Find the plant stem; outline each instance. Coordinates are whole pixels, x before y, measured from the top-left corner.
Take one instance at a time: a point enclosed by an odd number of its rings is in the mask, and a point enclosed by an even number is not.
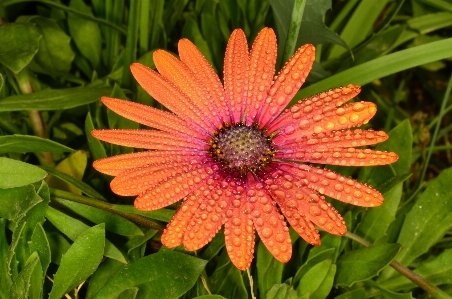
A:
[[[125,212],[121,211],[115,210],[113,204],[102,201],[96,199],[74,194],[64,191],[50,188],[50,193],[51,197],[67,200],[83,204],[97,208],[120,216],[147,228],[156,230],[163,231],[164,226],[145,217],[140,215]]]
[[[452,73],[451,75],[443,99],[442,103],[437,120],[437,121],[434,133],[432,137],[429,149],[427,155],[420,178],[419,179],[419,186],[424,180],[430,159],[437,139],[438,138],[438,134],[441,124],[442,117],[444,116],[446,107],[452,88]]]
[[[438,299],[451,299],[451,297],[431,283],[422,277],[403,265],[396,261],[392,261],[389,265],[401,274],[405,276],[424,290],[431,296]],[[347,232],[344,236],[355,241],[359,243],[364,246],[368,247],[372,245],[371,243],[357,235],[350,232]]]

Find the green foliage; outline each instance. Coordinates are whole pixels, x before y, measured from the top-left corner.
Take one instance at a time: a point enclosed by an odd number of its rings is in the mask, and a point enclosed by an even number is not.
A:
[[[0,298],[197,298],[201,299],[246,298],[280,299],[313,298],[450,298],[452,294],[452,147],[451,102],[446,87],[452,72],[452,5],[446,0],[353,0],[343,1],[321,0],[219,0],[93,1],[3,0],[0,6]],[[291,104],[325,90],[349,84],[364,85],[356,101],[364,99],[377,103],[378,114],[364,127],[387,131],[390,139],[372,148],[398,153],[400,159],[390,166],[333,168],[374,187],[384,195],[385,204],[367,209],[330,201],[344,217],[349,232],[344,238],[321,232],[321,247],[312,247],[293,234],[293,257],[286,265],[277,261],[258,239],[249,273],[239,271],[229,260],[222,229],[207,246],[194,253],[179,247],[171,251],[161,246],[161,232],[175,213],[175,206],[149,212],[135,210],[129,199],[113,195],[109,186],[112,178],[98,173],[91,165],[94,160],[135,150],[105,143],[90,135],[94,129],[139,129],[139,125],[106,108],[99,100],[102,96],[116,97],[166,110],[134,82],[129,66],[136,60],[154,69],[153,52],[162,48],[177,56],[178,41],[185,37],[193,42],[222,77],[224,51],[231,32],[236,28],[244,29],[250,45],[264,26],[274,28],[278,39],[277,71],[300,45],[310,43],[316,45],[316,60],[311,73]],[[402,274],[391,268],[394,260],[409,268]],[[413,271],[426,280],[412,282]]]

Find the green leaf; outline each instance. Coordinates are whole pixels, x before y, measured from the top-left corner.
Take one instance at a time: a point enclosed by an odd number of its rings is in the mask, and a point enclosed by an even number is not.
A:
[[[448,12],[440,12],[434,13],[424,15],[407,20],[407,23],[410,28],[417,31],[421,34],[425,34],[441,28],[447,27],[452,25],[452,13]]]
[[[98,299],[107,298],[114,298],[120,294],[124,290],[134,287],[143,288],[147,289],[147,298],[177,298],[186,292],[194,285],[205,266],[207,262],[203,260],[178,252],[167,250],[160,250],[159,252],[140,259],[134,263],[124,266],[105,286],[94,298]]]
[[[48,228],[47,226],[45,231],[47,240],[48,240],[51,254],[51,261],[57,265],[61,264],[61,258],[66,252],[70,247],[71,244],[68,242],[67,238],[63,236],[63,235],[56,231],[53,231],[54,228]]]
[[[450,57],[452,50],[452,38],[442,40],[400,51],[373,60],[345,70],[299,91],[289,105],[294,104],[299,100],[303,99],[334,87],[345,86],[348,84],[363,85],[371,82],[376,79],[384,77],[416,66]]]
[[[327,259],[331,257],[335,250],[335,248],[328,248],[330,249],[325,249],[309,258],[308,259],[298,270],[295,275],[293,280],[293,284],[296,288],[298,287],[301,280],[305,275],[307,272],[311,270],[314,266]]]
[[[89,21],[74,14],[68,14],[68,25],[69,31],[77,47],[83,56],[89,60],[94,70],[99,66],[101,50],[102,49],[101,44],[102,40],[100,28],[96,23]],[[73,9],[92,16],[91,8],[85,4],[82,0],[72,0],[69,6]]]
[[[215,271],[213,273],[207,280],[208,285],[212,293],[218,294],[224,296],[225,298],[244,299],[248,299],[248,293],[245,287],[241,273],[231,262],[227,253],[227,250],[224,249],[220,255],[218,261]]]
[[[40,222],[36,226],[30,241],[29,242],[29,246],[30,252],[37,252],[39,256],[40,264],[41,262],[41,267],[43,274],[45,274],[49,265],[51,261],[51,255],[50,246],[44,230]],[[41,278],[45,280],[45,275]]]
[[[72,240],[76,240],[80,234],[89,228],[86,224],[63,213],[51,207],[49,207],[46,212],[46,217],[53,225],[70,239]],[[111,242],[106,239],[105,242],[105,246],[104,255],[119,261],[125,264],[127,263],[126,260],[122,254]]]
[[[70,42],[71,38],[60,28],[55,20],[37,16],[29,18],[30,22],[35,23],[38,31],[42,36],[42,38],[39,44],[39,50],[32,61],[29,65],[31,70],[40,73],[47,74],[53,76],[62,76],[68,73],[75,55],[70,46]]]
[[[32,207],[42,200],[36,195],[36,191],[32,185],[28,185],[22,187],[0,190],[0,216],[10,220],[16,219],[22,216]]]
[[[132,222],[118,215],[110,213],[100,209],[82,204],[67,200],[56,198],[54,198],[55,201],[68,208],[72,211],[78,214],[94,223],[98,224],[103,223],[105,224],[105,229],[120,235],[127,236],[137,236],[135,235],[143,236],[144,234],[139,227]]]
[[[360,289],[353,290],[340,295],[335,297],[335,299],[360,299],[365,298],[366,293],[364,288],[360,288]]]
[[[111,92],[111,88],[101,87],[74,87],[76,88],[56,89],[48,89],[30,94],[10,96],[4,99],[0,100],[0,112],[5,111],[46,110],[55,110],[72,108],[84,105],[98,101],[102,95],[108,94]]]
[[[200,51],[205,57],[212,66],[213,64],[212,54],[208,45],[201,33],[199,28],[197,22],[192,19],[193,18],[188,18],[185,23],[182,33],[182,37],[183,37],[187,38],[193,42]]]
[[[77,286],[88,278],[96,269],[102,260],[105,243],[105,235],[104,224],[100,224],[86,230],[80,234],[66,253],[61,259],[61,263],[54,277],[54,281],[52,289],[49,295],[49,299],[55,298],[56,299],[63,297],[67,292]]]
[[[48,173],[57,178],[63,181],[68,183],[88,196],[94,198],[99,199],[105,201],[106,199],[93,188],[84,182],[75,178],[74,177],[63,172],[57,170],[57,169],[44,166],[39,166]]]
[[[226,299],[225,297],[218,295],[202,295],[204,296],[199,296],[192,299]]]
[[[50,187],[57,189],[64,190],[68,191],[75,194],[81,195],[82,193],[77,187],[73,187],[71,183],[66,182],[67,179],[71,182],[82,179],[87,166],[88,156],[89,153],[85,151],[80,150],[73,153],[58,163],[55,168],[56,171],[67,174],[67,176],[61,176],[66,179],[61,181],[57,176],[49,175],[46,180]],[[71,179],[67,177],[74,177]],[[78,186],[82,186],[79,183]]]
[[[100,264],[98,268],[90,278],[86,298],[91,299],[95,297],[98,293],[123,267],[125,265],[113,259],[108,258]]]
[[[397,153],[399,157],[398,161],[392,164],[391,165],[397,175],[407,174],[410,171],[411,163],[412,145],[413,141],[413,136],[409,119],[405,119],[393,129],[388,133],[389,139],[383,143],[379,144],[376,148],[379,150],[393,151]]]
[[[165,209],[165,208],[154,211],[149,211],[151,212],[138,210],[132,205],[116,205],[118,204],[110,206],[114,210],[135,214],[143,216],[147,218],[161,221],[165,222],[169,222],[174,215],[175,211],[170,209]]]
[[[100,140],[92,136],[91,133],[95,128],[92,119],[91,114],[92,113],[88,112],[85,122],[85,132],[90,150],[94,160],[95,160],[108,157],[107,156],[107,155],[104,147]]]
[[[452,249],[447,249],[438,256],[432,260],[423,263],[422,265],[413,271],[418,274],[428,281],[434,285],[452,284]],[[404,276],[400,275],[396,277],[379,284],[379,285],[383,287],[394,291],[398,291],[406,289],[410,289],[416,287],[416,284]]]
[[[28,296],[30,285],[30,280],[34,270],[39,261],[39,258],[35,252],[34,254],[29,257],[33,258],[23,269],[15,280],[10,289],[9,294],[10,299],[16,299],[28,298]]]
[[[4,82],[4,80],[2,75],[0,72],[0,90],[1,92]]]
[[[319,253],[324,251],[329,248],[334,248],[335,250],[333,256],[330,257],[334,264],[339,254],[340,248],[341,250],[342,237],[326,233],[321,234],[323,235],[321,239],[321,245],[313,248],[309,251],[308,260]]]
[[[265,246],[261,240],[257,245],[256,254],[257,282],[260,294],[265,295],[271,289],[273,285],[281,283],[282,279],[282,275],[284,264],[275,259]]]
[[[449,212],[452,210],[452,188],[449,187],[452,180],[452,167],[442,171],[436,179],[431,182],[425,191],[421,194],[412,208],[407,214],[399,235],[397,242],[404,246],[396,260],[405,265],[409,265],[412,261],[429,250],[431,246],[441,239],[449,228],[452,221],[452,213]]]
[[[0,39],[2,42],[2,47],[0,47],[0,62],[16,74],[28,65],[38,51],[39,43],[41,37],[34,24],[18,23],[7,23],[0,26]],[[0,78],[0,91],[2,86],[2,81]]]
[[[0,261],[0,289],[3,290],[9,290],[12,283],[11,277],[9,274],[8,267],[5,259],[2,258]],[[0,218],[0,256],[4,257],[7,256],[8,248],[8,243],[5,232],[7,219],[3,218]],[[1,292],[0,293],[0,298],[5,299],[7,299],[6,295]]]
[[[0,154],[11,152],[25,153],[32,152],[70,152],[74,151],[74,150],[61,144],[51,140],[35,136],[14,134],[15,135],[0,136]]]
[[[374,245],[369,247],[347,252],[340,257],[337,262],[337,272],[335,285],[350,286],[356,282],[367,280],[375,276],[391,262],[400,250],[401,246],[398,244],[382,244],[378,245]]]
[[[299,296],[303,296],[309,294],[309,296],[313,296],[322,285],[324,281],[329,276],[330,268],[333,269],[333,279],[336,267],[329,258],[323,261],[315,265],[310,269],[306,273],[301,279],[299,284],[296,290]],[[330,278],[329,285],[330,290],[332,286],[333,282]],[[328,289],[327,295],[329,293]]]
[[[3,157],[0,157],[0,178],[2,178],[0,181],[0,188],[3,189],[19,187],[27,185],[42,180],[46,177],[47,173],[38,167],[36,166],[19,161]]]
[[[201,258],[209,261],[218,255],[219,252],[225,245],[224,233],[221,229],[214,237],[210,243],[204,248],[199,256]]]
[[[298,299],[297,292],[290,286],[286,284],[276,284],[271,287],[271,288],[263,298],[268,299]]]

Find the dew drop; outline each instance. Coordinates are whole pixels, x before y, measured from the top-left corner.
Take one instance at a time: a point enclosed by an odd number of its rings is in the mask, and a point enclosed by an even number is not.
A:
[[[268,227],[265,227],[262,231],[262,236],[266,238],[269,238],[273,233],[272,229]]]

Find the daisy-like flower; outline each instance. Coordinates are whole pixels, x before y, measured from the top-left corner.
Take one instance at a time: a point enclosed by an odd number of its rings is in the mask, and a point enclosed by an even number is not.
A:
[[[242,270],[249,268],[253,257],[256,231],[271,254],[281,262],[288,262],[293,252],[286,220],[300,236],[312,245],[320,245],[320,237],[315,225],[332,234],[345,235],[346,227],[342,218],[323,195],[358,206],[373,207],[383,204],[383,196],[373,188],[327,169],[322,169],[310,164],[326,164],[346,166],[360,166],[381,165],[395,162],[398,158],[397,154],[356,147],[374,144],[387,140],[388,135],[381,131],[349,129],[368,122],[376,112],[376,106],[369,102],[345,103],[360,93],[360,87],[351,85],[330,90],[298,102],[289,109],[283,110],[305,81],[315,58],[315,47],[309,44],[301,46],[274,78],[277,50],[276,37],[272,29],[264,28],[258,35],[249,53],[245,32],[237,28],[232,34],[227,46],[224,62],[224,86],[213,69],[197,48],[187,39],[180,40],[178,47],[180,60],[167,52],[160,50],[154,52],[154,61],[159,73],[141,64],[132,64],[131,70],[138,83],[153,97],[172,112],[168,112],[128,101],[105,97],[101,101],[118,114],[151,128],[138,130],[94,130],[92,135],[101,140],[115,144],[150,150],[96,160],[94,166],[98,171],[115,177],[110,184],[116,195],[137,196],[134,205],[139,210],[152,211],[183,200],[181,205],[163,233],[161,240],[166,247],[173,247],[183,244],[187,250],[197,250],[207,244],[224,224],[225,245],[230,258],[236,267]]]

